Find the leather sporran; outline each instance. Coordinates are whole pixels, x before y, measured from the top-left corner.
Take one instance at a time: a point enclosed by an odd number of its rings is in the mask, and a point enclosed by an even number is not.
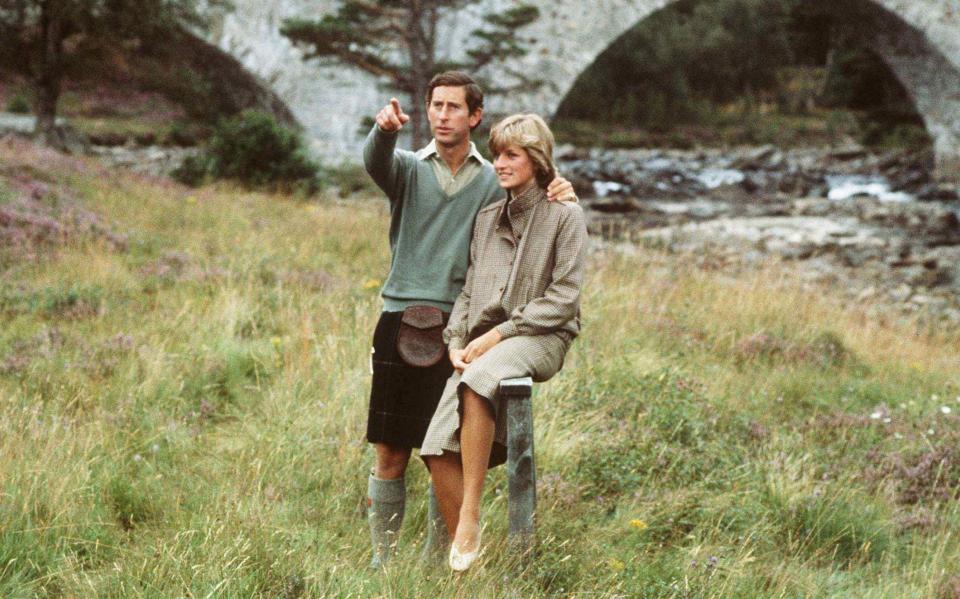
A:
[[[446,346],[443,340],[442,333],[446,320],[445,315],[439,308],[423,305],[408,306],[403,312],[397,338],[397,351],[402,360],[409,365],[417,367],[430,367],[440,362],[446,356]]]

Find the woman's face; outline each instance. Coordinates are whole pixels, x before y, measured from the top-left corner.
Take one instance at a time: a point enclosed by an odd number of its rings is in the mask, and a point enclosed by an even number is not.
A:
[[[513,191],[525,188],[535,178],[535,171],[533,163],[526,150],[516,145],[509,145],[496,155],[493,163],[501,188]]]

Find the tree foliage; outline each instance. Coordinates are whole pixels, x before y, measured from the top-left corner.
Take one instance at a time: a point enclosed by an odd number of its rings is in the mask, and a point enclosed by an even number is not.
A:
[[[62,146],[63,141],[54,125],[63,77],[68,70],[71,56],[65,50],[68,40],[92,36],[121,41],[137,38],[159,39],[167,32],[187,27],[202,27],[205,22],[199,7],[201,0],[4,0],[0,7],[0,61],[16,68],[31,81],[34,91],[34,109],[37,116],[37,133],[41,140],[55,146]],[[203,3],[206,7],[223,4],[225,0],[209,0]]]
[[[302,138],[299,133],[280,124],[272,114],[254,110],[248,110],[218,122],[204,155],[185,160],[181,166],[172,173],[175,178],[187,184],[196,185],[203,182],[208,176],[217,179],[232,179],[249,188],[295,190],[310,194],[317,190],[320,184],[319,165],[312,160]]]
[[[569,102],[560,110],[578,118],[592,118],[603,115],[640,124],[684,121],[693,118],[703,101],[724,102],[737,97],[746,90],[760,90],[775,84],[777,68],[792,59],[787,26],[789,15],[783,2],[767,0],[720,0],[715,2],[682,2],[651,17],[625,34],[598,58],[593,68],[585,72],[569,96]],[[611,101],[627,97],[634,100],[610,106]]]
[[[523,56],[527,51],[525,42],[517,31],[540,17],[538,9],[531,5],[519,5],[498,13],[489,13],[483,16],[483,24],[471,33],[463,58],[441,58],[437,53],[438,28],[446,15],[469,4],[463,0],[345,0],[336,12],[317,19],[293,18],[284,22],[280,32],[305,50],[305,60],[317,59],[356,68],[385,80],[394,88],[408,96],[414,145],[419,146],[426,135],[423,100],[430,78],[436,73],[451,69],[461,69],[474,72],[495,61]],[[537,85],[538,81],[517,71],[507,71],[516,81],[518,86]],[[487,89],[488,92],[504,92],[506,89]]]
[[[607,49],[579,79],[557,112],[559,117],[601,121],[634,126],[665,129],[677,123],[707,122],[720,105],[738,102],[751,106],[759,97],[780,97],[786,84],[784,78],[795,67],[823,67],[823,83],[810,93],[816,104],[828,108],[849,108],[877,114],[897,114],[898,119],[911,122],[916,116],[902,87],[879,59],[868,50],[858,33],[857,25],[868,19],[845,3],[828,4],[789,0],[682,0],[635,26]]]

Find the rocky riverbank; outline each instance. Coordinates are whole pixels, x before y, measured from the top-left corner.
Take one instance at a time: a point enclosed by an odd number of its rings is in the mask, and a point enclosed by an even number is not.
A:
[[[64,137],[69,151],[74,154],[86,154],[98,157],[107,168],[123,168],[144,174],[155,176],[167,176],[174,169],[180,165],[187,156],[196,155],[199,151],[198,147],[163,145],[142,145],[134,143],[112,144],[97,143],[81,134],[63,118],[58,118],[57,123]],[[0,112],[0,138],[10,134],[25,139],[32,138],[36,119],[31,115],[25,115]]]
[[[612,244],[626,251],[652,246],[687,255],[712,268],[745,269],[770,260],[784,261],[800,277],[838,287],[852,300],[890,304],[903,312],[928,314],[933,320],[960,324],[960,207],[957,185],[938,183],[931,178],[932,160],[929,154],[900,152],[870,153],[859,147],[779,150],[773,147],[696,150],[622,150],[584,149],[568,146],[557,149],[559,171],[573,182],[589,214],[590,228],[598,244]],[[102,146],[86,144],[76,150],[98,156],[106,167],[128,169],[163,177],[198,149],[160,146]],[[33,125],[30,118],[4,114],[0,120],[0,129],[25,136]]]
[[[926,314],[933,320],[960,324],[960,204],[957,186],[938,183],[929,178],[930,162],[927,155],[898,152],[872,155],[861,148],[784,150],[768,147],[721,151],[587,150],[566,147],[557,152],[560,171],[573,181],[589,213],[593,236],[630,252],[638,246],[653,246],[677,253],[688,253],[709,267],[738,270],[771,260],[788,261],[791,271],[804,279],[837,286],[853,301],[874,301],[892,305],[905,312]]]

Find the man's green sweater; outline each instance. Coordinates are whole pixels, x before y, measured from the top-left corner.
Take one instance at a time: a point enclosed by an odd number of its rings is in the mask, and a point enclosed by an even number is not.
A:
[[[464,284],[469,260],[469,246],[476,215],[480,209],[505,196],[490,162],[484,161],[482,170],[460,190],[448,197],[442,190],[430,162],[418,158],[414,152],[396,149],[397,133],[382,132],[375,124],[364,145],[364,161],[367,172],[389,198],[391,215],[389,238],[392,254],[390,271],[382,291],[385,311],[399,311],[413,304],[426,304],[450,311]]]

